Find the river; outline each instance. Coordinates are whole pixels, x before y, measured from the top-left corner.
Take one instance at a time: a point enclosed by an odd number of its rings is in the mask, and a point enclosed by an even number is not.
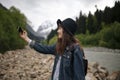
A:
[[[98,49],[98,51],[96,50],[84,49],[84,50],[86,57],[89,61],[90,62],[97,62],[102,66],[107,68],[110,73],[114,71],[118,71],[119,70],[120,72],[120,53],[112,52],[108,51],[104,49],[101,51]]]

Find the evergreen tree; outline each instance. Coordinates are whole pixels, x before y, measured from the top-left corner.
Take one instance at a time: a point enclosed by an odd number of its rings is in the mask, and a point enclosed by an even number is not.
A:
[[[93,14],[92,16],[91,12],[89,12],[88,17],[87,24],[87,28],[89,32],[90,33],[94,33],[92,32],[93,30]]]
[[[96,26],[97,24],[97,32],[101,30],[103,28],[101,26],[103,13],[102,11],[97,9],[96,13],[95,11],[95,17],[97,22]]]
[[[76,21],[78,25],[77,32],[77,34],[81,33],[85,34],[86,32],[86,16],[84,14],[83,16],[81,11],[79,17],[80,18],[76,18]]]
[[[49,41],[54,37],[57,32],[57,29],[53,30],[52,29],[50,33],[47,37],[47,42],[49,45]]]
[[[116,1],[115,4],[116,5],[112,8],[111,12],[112,10],[112,22],[116,21],[119,22],[120,22],[120,1]]]
[[[103,20],[106,24],[110,24],[112,22],[112,18],[111,9],[110,7],[105,7],[105,9],[103,13]]]

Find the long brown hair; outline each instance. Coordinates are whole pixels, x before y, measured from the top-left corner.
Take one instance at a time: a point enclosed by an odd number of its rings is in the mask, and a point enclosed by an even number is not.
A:
[[[71,46],[72,44],[76,44],[80,45],[78,40],[72,35],[69,35],[66,31],[65,32],[63,28],[63,34],[62,38],[58,38],[57,41],[56,50],[58,54],[62,55],[64,53],[65,49],[67,46]]]

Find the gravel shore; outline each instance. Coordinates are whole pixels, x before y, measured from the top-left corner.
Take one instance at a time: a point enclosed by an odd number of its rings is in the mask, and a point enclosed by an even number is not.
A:
[[[52,70],[54,58],[54,56],[50,55],[45,55],[41,53],[41,54],[28,47],[24,48],[26,49],[20,49],[12,51],[8,51],[3,54],[0,54],[0,80],[48,80],[50,78]],[[109,78],[109,73],[107,69],[107,68],[100,66],[100,64],[95,62],[91,63],[89,63],[88,69],[88,73],[86,77],[86,80],[107,80],[105,79]],[[88,48],[85,49],[88,50]],[[119,71],[118,73],[120,73]]]

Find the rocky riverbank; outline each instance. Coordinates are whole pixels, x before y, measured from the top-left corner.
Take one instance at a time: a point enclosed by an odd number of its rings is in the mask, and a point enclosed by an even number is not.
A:
[[[0,54],[0,80],[47,80],[49,79],[51,75],[52,69],[54,58],[54,56],[50,55],[48,55],[40,54],[32,49],[31,49],[28,47],[24,48],[26,49],[20,49],[13,51],[7,51],[6,53],[2,54]],[[86,77],[86,80],[120,80],[120,71],[113,72],[112,74],[109,74],[108,70],[104,67],[100,66],[100,64],[95,62],[91,63],[89,63],[88,69],[88,73]]]

